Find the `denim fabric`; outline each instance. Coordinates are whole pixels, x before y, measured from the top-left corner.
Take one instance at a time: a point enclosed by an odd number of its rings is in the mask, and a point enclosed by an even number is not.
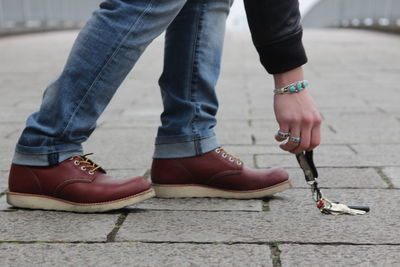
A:
[[[210,151],[218,146],[213,130],[218,104],[214,89],[219,73],[226,17],[227,17],[232,0],[138,0],[132,1],[108,0],[103,2],[79,34],[72,49],[65,67],[60,76],[45,91],[40,110],[29,117],[16,147],[13,163],[23,165],[46,166],[56,164],[74,155],[83,153],[81,144],[87,140],[96,127],[96,122],[118,88],[150,42],[166,30],[164,70],[159,82],[165,111],[161,115],[162,124],[158,132],[154,157],[190,157]]]

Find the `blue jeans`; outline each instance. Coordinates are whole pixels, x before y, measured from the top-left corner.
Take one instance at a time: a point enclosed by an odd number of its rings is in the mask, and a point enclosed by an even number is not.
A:
[[[151,41],[166,30],[165,43],[164,69],[159,81],[164,108],[161,118],[162,125],[158,129],[155,145],[154,158],[165,158],[189,157],[203,154],[219,146],[213,130],[218,104],[214,90],[219,74],[226,19],[233,0],[137,0],[133,1],[115,0],[108,0],[103,2],[79,34],[62,73],[45,91],[40,110],[30,116],[16,147],[13,163],[22,165],[43,166],[54,165],[74,155],[83,155],[82,143],[87,140],[96,127],[96,122],[120,85]]]

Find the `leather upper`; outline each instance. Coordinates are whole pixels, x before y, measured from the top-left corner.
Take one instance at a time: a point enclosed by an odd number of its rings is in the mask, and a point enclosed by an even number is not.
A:
[[[75,157],[66,160],[55,166],[47,167],[38,167],[24,166],[12,164],[9,179],[9,188],[10,192],[43,195],[78,203],[95,203],[113,201],[134,195],[150,189],[150,184],[142,177],[137,177],[126,179],[115,178],[106,174],[103,169],[98,169],[93,172],[89,172],[92,168],[91,164],[82,162],[79,157]]]
[[[210,186],[222,189],[235,190],[254,190],[269,187],[283,182],[288,180],[288,175],[286,171],[282,169],[251,169],[243,165],[241,161],[233,157],[221,149],[219,153],[214,150],[203,155],[189,158],[165,159],[154,159],[151,171],[152,182],[156,184],[184,185],[193,184]]]

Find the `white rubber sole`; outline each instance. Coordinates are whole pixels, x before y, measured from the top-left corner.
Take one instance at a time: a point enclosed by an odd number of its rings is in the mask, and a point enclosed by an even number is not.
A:
[[[71,202],[60,199],[39,195],[29,194],[10,192],[7,193],[7,202],[11,205],[15,207],[30,209],[52,210],[85,213],[91,213],[104,212],[118,209],[138,203],[155,196],[155,191],[151,188],[148,190],[132,196],[108,202],[96,203],[79,203]]]
[[[152,184],[152,186],[156,192],[156,196],[160,198],[185,198],[202,197],[223,198],[246,199],[261,198],[272,195],[279,192],[283,191],[292,187],[292,186],[289,180],[279,184],[266,188],[255,190],[240,191],[232,190],[225,190],[199,185],[194,185],[190,184],[186,185],[170,185]]]

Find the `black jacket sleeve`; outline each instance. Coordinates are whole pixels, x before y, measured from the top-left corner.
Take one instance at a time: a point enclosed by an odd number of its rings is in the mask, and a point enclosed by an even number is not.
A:
[[[244,0],[247,17],[254,44],[259,54],[261,62],[268,72],[272,74],[282,73],[303,65],[307,62],[307,57],[302,42],[302,28],[300,22],[301,16],[300,16],[298,0]]]

